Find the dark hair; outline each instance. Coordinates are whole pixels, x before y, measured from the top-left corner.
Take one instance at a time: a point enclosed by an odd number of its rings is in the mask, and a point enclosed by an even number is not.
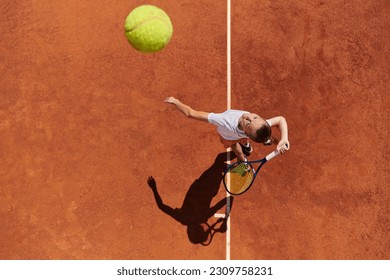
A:
[[[258,143],[265,143],[271,136],[271,128],[267,122],[265,124],[261,126],[257,131],[256,129],[255,135],[252,135],[250,136],[251,140],[252,140]]]

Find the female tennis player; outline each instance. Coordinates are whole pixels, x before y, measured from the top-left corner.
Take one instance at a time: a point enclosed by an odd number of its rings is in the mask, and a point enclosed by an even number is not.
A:
[[[257,143],[262,143],[265,145],[269,145],[273,143],[277,144],[277,148],[281,154],[285,153],[291,147],[288,138],[288,126],[285,118],[281,116],[274,117],[269,119],[262,119],[259,115],[245,111],[239,110],[230,110],[220,113],[211,113],[195,110],[174,97],[167,97],[164,102],[175,105],[177,109],[189,118],[214,124],[217,128],[221,141],[225,148],[229,148],[230,147],[240,161],[247,161],[246,157],[250,155],[253,150],[250,144],[249,139]],[[280,141],[276,140],[271,134],[271,127],[276,127],[280,132]]]

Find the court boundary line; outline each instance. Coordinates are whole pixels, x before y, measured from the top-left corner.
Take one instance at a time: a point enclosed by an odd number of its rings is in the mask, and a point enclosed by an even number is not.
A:
[[[227,110],[231,109],[231,0],[227,0]],[[226,260],[230,260],[230,245],[231,235],[230,224],[231,218],[230,212],[231,208],[229,196],[229,192],[226,192],[226,212],[228,215],[227,220],[226,243]],[[230,147],[227,151],[227,163],[230,164]]]

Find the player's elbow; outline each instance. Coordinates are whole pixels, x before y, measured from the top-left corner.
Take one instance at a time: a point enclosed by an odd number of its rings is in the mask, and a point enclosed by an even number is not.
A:
[[[279,124],[284,123],[286,123],[286,121],[285,117],[281,116],[277,117],[279,118],[278,122]]]
[[[191,119],[196,118],[196,111],[192,109],[188,110],[185,114],[188,118],[193,118]]]

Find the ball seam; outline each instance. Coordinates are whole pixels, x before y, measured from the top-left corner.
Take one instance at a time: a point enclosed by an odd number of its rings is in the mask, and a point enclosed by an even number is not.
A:
[[[142,26],[150,21],[157,19],[163,21],[165,25],[166,25],[169,29],[170,25],[164,18],[158,16],[154,16],[150,18],[147,18],[149,19],[143,21],[139,23],[133,27],[125,31],[127,32],[129,32],[127,33],[132,32]]]

